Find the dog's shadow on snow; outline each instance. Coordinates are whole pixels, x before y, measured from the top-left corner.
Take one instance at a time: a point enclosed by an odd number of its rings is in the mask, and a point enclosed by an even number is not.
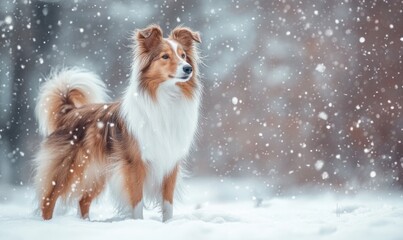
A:
[[[120,222],[128,220],[139,221],[152,221],[170,224],[193,221],[199,221],[209,223],[221,224],[223,223],[242,222],[249,221],[236,214],[230,212],[220,211],[208,209],[204,206],[200,205],[196,205],[194,209],[185,213],[177,214],[173,216],[173,218],[165,222],[162,222],[161,216],[155,215],[150,216],[140,220],[135,220],[129,216],[116,216],[111,218],[99,220],[89,220],[92,222],[105,222],[109,223],[116,222]],[[254,203],[253,208],[267,208],[271,206],[271,203],[264,202],[259,199],[259,201]]]
[[[161,217],[156,216],[152,216],[148,218],[140,219],[136,220],[132,218],[124,216],[118,216],[106,219],[98,220],[89,220],[90,222],[109,223],[118,222],[122,222],[127,220],[140,221],[138,222],[145,221],[152,221],[159,222],[167,224],[171,224],[178,223],[193,221],[200,221],[208,223],[214,223],[219,224],[231,222],[241,222],[241,220],[235,216],[227,213],[207,213],[196,210],[192,212],[185,214],[180,214],[176,215],[171,219],[165,222],[162,222]]]

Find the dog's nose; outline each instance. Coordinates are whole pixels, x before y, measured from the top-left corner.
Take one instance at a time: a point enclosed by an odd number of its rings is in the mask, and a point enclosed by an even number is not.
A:
[[[187,74],[190,74],[192,71],[192,66],[188,65],[186,65],[183,67],[183,71]]]

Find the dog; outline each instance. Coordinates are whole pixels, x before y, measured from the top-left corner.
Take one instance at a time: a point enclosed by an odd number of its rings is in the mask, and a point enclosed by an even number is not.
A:
[[[198,68],[200,61],[197,44],[201,42],[200,34],[186,27],[176,27],[166,39],[159,25],[151,25],[146,28],[135,31],[134,36],[132,69],[128,87],[120,100],[113,102],[108,100],[105,84],[93,73],[77,68],[63,69],[52,72],[40,89],[36,111],[40,133],[45,137],[35,158],[35,184],[39,201],[39,208],[44,220],[51,220],[57,198],[78,201],[81,218],[89,218],[90,204],[109,184],[117,197],[121,207],[128,209],[133,219],[143,219],[144,199],[150,199],[160,204],[162,211],[162,220],[166,221],[173,217],[173,204],[175,188],[182,171],[182,166],[193,144],[198,127],[198,120],[202,89]]]

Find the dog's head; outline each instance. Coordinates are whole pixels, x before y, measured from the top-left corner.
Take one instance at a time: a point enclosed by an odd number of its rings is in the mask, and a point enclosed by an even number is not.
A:
[[[139,72],[139,85],[141,89],[147,91],[155,99],[158,88],[163,84],[181,88],[186,96],[189,91],[195,84],[197,73],[197,68],[198,60],[197,49],[194,43],[200,43],[201,41],[199,33],[195,32],[188,28],[184,27],[177,27],[171,32],[168,38],[163,38],[163,33],[160,27],[156,25],[152,25],[144,29],[137,30],[135,34],[135,56]]]

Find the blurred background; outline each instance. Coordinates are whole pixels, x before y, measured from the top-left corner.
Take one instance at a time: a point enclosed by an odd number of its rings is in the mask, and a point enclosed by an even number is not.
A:
[[[264,185],[268,191],[279,193],[302,186],[345,192],[354,192],[359,190],[396,189],[403,187],[403,73],[403,1],[319,1],[315,0],[301,1],[288,0],[270,1],[194,1],[176,0],[158,1],[100,0],[66,1],[2,0],[0,7],[0,183],[22,185],[31,183],[33,155],[38,149],[41,140],[37,130],[37,123],[33,114],[39,86],[51,69],[57,66],[80,66],[96,72],[106,81],[113,97],[119,99],[127,84],[131,61],[130,57],[131,33],[135,28],[143,28],[152,23],[158,23],[167,35],[176,25],[183,24],[201,32],[202,42],[200,46],[205,65],[201,68],[204,90],[200,134],[196,148],[189,158],[189,167],[192,177],[204,177],[221,179],[250,178]]]

